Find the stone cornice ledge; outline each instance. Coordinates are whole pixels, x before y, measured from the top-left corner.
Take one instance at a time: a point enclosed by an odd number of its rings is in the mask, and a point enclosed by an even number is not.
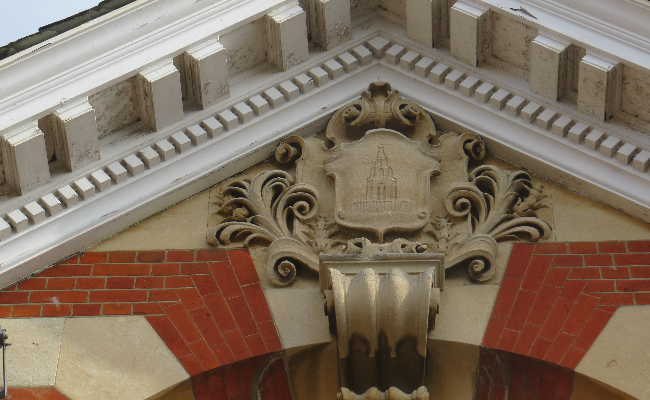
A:
[[[170,159],[123,182],[106,189],[70,208],[0,242],[0,287],[6,286],[128,227],[271,156],[279,140],[288,134],[312,135],[324,128],[331,113],[347,101],[358,96],[372,82],[378,80],[388,81],[407,98],[417,102],[433,112],[483,136],[491,153],[646,221],[650,221],[650,176],[579,144],[558,136],[517,115],[513,115],[462,93],[457,86],[438,83],[417,74],[406,64],[399,66],[392,61],[374,58],[330,81],[267,113]],[[303,70],[286,74],[287,80],[324,63],[325,58],[306,63]],[[348,44],[352,53],[359,41]],[[259,87],[260,93],[269,87]]]

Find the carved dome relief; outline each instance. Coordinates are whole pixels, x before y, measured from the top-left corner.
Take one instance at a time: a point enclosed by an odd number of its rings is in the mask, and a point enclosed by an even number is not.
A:
[[[479,165],[486,153],[485,143],[476,134],[438,133],[430,115],[417,104],[402,98],[386,82],[375,82],[357,99],[340,108],[331,118],[324,136],[307,138],[287,137],[276,150],[276,160],[287,165],[295,164],[295,176],[281,170],[269,170],[230,183],[223,189],[219,212],[222,221],[211,231],[211,244],[236,247],[258,244],[267,247],[266,269],[272,282],[280,287],[292,284],[300,268],[320,271],[320,254],[346,254],[365,259],[388,253],[441,253],[445,269],[460,265],[466,266],[471,280],[484,282],[494,274],[493,264],[498,252],[497,241],[536,241],[550,236],[550,226],[535,215],[544,194],[525,171],[506,171],[492,165]]]

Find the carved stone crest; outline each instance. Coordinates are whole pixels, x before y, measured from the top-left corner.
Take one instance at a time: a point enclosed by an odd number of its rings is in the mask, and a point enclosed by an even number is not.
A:
[[[505,171],[493,165],[479,165],[469,169],[470,160],[475,164],[486,155],[485,143],[476,134],[438,133],[430,115],[417,104],[402,98],[386,82],[375,82],[357,99],[347,104],[334,113],[323,137],[309,138],[291,137],[284,139],[276,150],[276,158],[280,163],[295,163],[295,176],[281,170],[264,171],[254,176],[230,183],[223,191],[220,212],[223,221],[213,230],[213,244],[221,246],[247,246],[257,243],[267,247],[266,266],[269,277],[274,284],[284,286],[294,282],[298,269],[305,268],[319,273],[319,254],[358,254],[365,258],[377,253],[443,253],[445,269],[460,265],[466,266],[471,280],[484,282],[494,274],[493,264],[497,254],[497,241],[536,241],[549,236],[551,227],[535,215],[544,196],[525,171]]]

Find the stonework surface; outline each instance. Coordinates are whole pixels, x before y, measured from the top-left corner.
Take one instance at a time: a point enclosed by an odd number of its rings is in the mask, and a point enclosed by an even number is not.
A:
[[[515,244],[481,345],[485,347],[517,353],[575,369],[619,306],[650,304],[650,241],[633,241],[629,242],[597,242],[547,243],[533,245]]]
[[[61,263],[0,292],[0,304],[14,304],[0,306],[0,314],[5,317],[144,315],[191,376],[196,374],[243,359],[280,350],[282,347],[256,272],[247,251],[239,250],[219,251],[184,251],[94,252],[74,256]]]
[[[574,374],[572,370],[556,365],[538,360],[531,359],[527,357],[502,351],[481,349],[480,353],[476,392],[474,400],[569,400],[572,392]]]
[[[54,387],[23,388],[17,388],[11,387],[8,391],[8,395],[4,399],[23,400],[69,400],[69,398],[64,395]]]
[[[197,375],[192,378],[193,393],[196,400],[229,400],[233,399],[244,400],[258,399],[263,400],[291,400],[292,396],[286,375],[284,359],[280,358],[274,361],[270,356],[259,356],[242,361]]]

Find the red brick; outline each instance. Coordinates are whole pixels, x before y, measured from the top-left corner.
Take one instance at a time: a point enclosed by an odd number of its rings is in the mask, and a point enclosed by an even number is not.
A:
[[[617,290],[623,292],[650,292],[650,280],[625,280],[616,280],[616,286]]]
[[[87,302],[88,298],[88,291],[38,291],[36,292],[31,292],[30,301],[32,303],[83,303]]]
[[[613,259],[611,254],[598,254],[594,255],[584,255],[584,266],[609,266],[613,265]]]
[[[574,374],[573,370],[568,370],[564,368],[560,370],[558,377],[554,400],[569,400],[571,396],[573,388]]]
[[[41,290],[45,289],[47,280],[46,278],[39,278],[33,277],[25,280],[17,284],[17,290]]]
[[[242,289],[246,298],[254,319],[257,323],[265,321],[272,320],[272,318],[263,290],[259,284],[254,284],[252,285],[244,286]]]
[[[162,309],[158,303],[133,303],[133,315],[158,315],[164,313]]]
[[[634,278],[650,278],[650,267],[630,267],[631,277]]]
[[[612,314],[614,314],[618,308],[618,306],[598,306],[597,308],[604,311],[608,312]]]
[[[576,302],[570,312],[565,323],[562,327],[561,331],[574,336],[578,334],[597,305],[600,299],[585,295],[581,295]],[[561,360],[559,360],[554,363],[558,364]]]
[[[5,305],[0,305],[0,318],[2,318],[11,317],[12,307],[13,306]]]
[[[520,244],[514,244],[510,255],[504,276],[515,279],[523,279],[535,247],[534,245]]]
[[[526,391],[535,393],[539,390],[539,386],[541,379],[542,366],[543,366],[542,362],[538,361],[531,360],[526,367],[526,371],[525,388]]]
[[[552,267],[581,267],[583,264],[583,256],[579,255],[555,255],[551,264]]]
[[[567,254],[567,243],[536,243],[534,254]]]
[[[605,292],[615,292],[615,285],[614,280],[589,280],[583,290],[584,293]]]
[[[597,243],[593,242],[574,242],[569,244],[569,249],[570,253],[577,254],[583,254],[598,253]]]
[[[188,345],[205,371],[211,370],[220,366],[220,364],[215,356],[207,344],[204,340],[198,340],[198,341],[191,343]]]
[[[505,319],[509,316],[516,297],[521,284],[520,280],[504,277],[502,280],[492,313],[493,317],[501,318]]]
[[[229,399],[234,399],[238,398],[243,394],[238,374],[238,370],[237,366],[230,366],[223,369],[223,376],[224,384],[228,398]]]
[[[489,400],[490,392],[490,376],[485,368],[480,368],[478,372],[478,381],[476,385],[476,394],[473,400]]]
[[[514,306],[508,318],[508,321],[506,325],[506,329],[518,331],[522,329],[537,295],[537,293],[523,290],[519,290]]]
[[[564,286],[560,292],[559,297],[571,301],[575,301],[582,292],[586,285],[586,281],[576,280],[578,281],[567,281]]]
[[[243,336],[246,336],[254,334],[258,332],[256,324],[244,296],[240,296],[228,299],[227,300],[228,306]]]
[[[203,299],[220,329],[222,333],[232,330],[237,329],[237,325],[225,300],[219,291],[218,292],[208,296],[204,296]]]
[[[37,396],[32,393],[30,388],[16,388],[12,387],[8,392],[6,399],[13,400],[41,400]]]
[[[106,281],[106,289],[133,289],[134,287],[135,277],[109,277]]]
[[[8,292],[4,291],[0,293],[0,304],[11,304],[26,303],[28,302],[29,292]]]
[[[206,378],[206,374],[198,374],[192,377],[191,376],[191,381],[193,396],[195,400],[211,400],[209,389]]]
[[[147,276],[145,277],[137,277],[135,283],[135,288],[145,289],[156,288],[164,288],[164,277],[155,277]]]
[[[490,399],[493,400],[504,400],[506,395],[506,388],[503,386],[493,386]]]
[[[567,352],[562,361],[561,365],[567,368],[575,369],[579,363],[582,359],[586,352],[585,350],[578,349],[572,346]]]
[[[634,305],[634,294],[630,293],[607,293],[609,294],[604,294],[599,303],[599,305],[614,305],[618,306],[625,305]]]
[[[227,332],[223,333],[225,339],[236,360],[243,360],[251,357],[251,353],[248,347],[239,330],[234,330]]]
[[[79,263],[82,264],[90,264],[103,263],[107,262],[107,253],[105,252],[89,252],[87,253],[83,253],[80,255],[80,259]]]
[[[272,385],[271,387],[264,387],[261,392],[261,400],[277,400],[277,398],[275,393],[275,389]],[[476,397],[477,400],[483,400],[478,398],[480,397]]]
[[[511,374],[508,384],[508,400],[521,400],[521,395],[523,390],[524,376],[523,374]]]
[[[635,304],[640,305],[645,305],[650,304],[650,293],[635,293],[634,296],[635,300]]]
[[[178,360],[183,366],[187,372],[190,376],[194,376],[205,371],[197,359],[192,353]]]
[[[189,288],[185,289],[177,289],[176,292],[184,306],[188,311],[201,307],[204,307],[205,305],[198,291],[194,288]]]
[[[72,313],[72,305],[68,304],[44,304],[42,310],[42,317],[61,317],[70,316]]]
[[[227,343],[223,343],[212,348],[212,350],[220,364],[223,365],[227,365],[235,362],[236,360],[229,347]]]
[[[41,277],[63,277],[68,276],[72,277],[81,276],[91,276],[92,265],[57,265],[41,272],[35,275]]]
[[[164,309],[170,320],[186,343],[190,343],[203,338],[186,309],[180,303]]]
[[[615,265],[620,265],[624,266],[633,265],[650,265],[650,254],[646,253],[631,253],[627,254],[615,254],[614,257]]]
[[[166,255],[164,251],[139,251],[137,257],[137,262],[142,263],[161,263],[165,262],[165,257]]]
[[[195,275],[191,277],[196,287],[202,296],[207,296],[215,293],[220,291],[218,286],[213,276],[211,275]]]
[[[189,311],[190,316],[206,341],[210,347],[214,347],[224,343],[225,340],[222,335],[207,307],[202,307]]]
[[[41,313],[41,305],[13,305],[12,317],[39,317]]]
[[[171,289],[163,289],[157,290],[153,289],[149,290],[149,294],[148,301],[152,302],[173,301],[179,301],[179,298],[175,291]]]
[[[105,286],[105,278],[77,278],[76,289],[103,289]]]
[[[198,250],[197,253],[196,261],[229,261],[228,254],[226,250]]]
[[[544,284],[541,288],[536,297],[528,316],[526,322],[540,326],[543,324],[555,301],[560,291],[560,288]],[[549,272],[553,270],[549,270]]]
[[[147,301],[147,296],[148,292],[145,290],[102,290],[98,291],[90,291],[90,302],[95,303],[108,303],[139,302]]]
[[[77,253],[76,255],[70,256],[70,257],[59,262],[57,265],[68,264],[78,264],[79,262],[79,256]]]
[[[190,263],[181,263],[181,275],[206,274],[210,274],[212,273],[209,267],[207,262],[194,262]]]
[[[291,400],[292,397],[286,373],[284,369],[278,369],[272,371],[274,384],[276,391],[276,396],[277,400]]]
[[[75,278],[49,278],[47,284],[47,289],[52,290],[70,290],[75,288]]]
[[[31,392],[35,395],[41,400],[70,400],[55,388],[53,387],[42,387],[40,388],[31,388]]]
[[[568,279],[600,279],[600,268],[594,267],[583,267],[581,268],[573,268],[569,275]]]
[[[547,339],[542,337],[538,337],[528,355],[531,357],[539,359],[544,359],[545,356],[552,344],[552,340]]]
[[[17,289],[17,284],[16,284],[9,286],[1,290],[6,291],[16,291]]]
[[[540,331],[539,336],[549,339],[554,339],[557,334],[564,323],[572,307],[573,303],[560,297],[555,302],[550,312],[547,317],[545,322]]]
[[[272,352],[278,351],[282,350],[282,344],[279,338],[275,325],[273,321],[266,321],[258,324],[258,328],[261,334],[265,344],[267,351]]]
[[[536,339],[541,328],[540,326],[529,324],[527,322],[524,326],[520,334],[512,352],[525,355],[530,351],[535,340]]]
[[[165,288],[175,288],[194,287],[194,284],[191,278],[187,276],[169,276],[165,278]]]
[[[519,331],[515,331],[508,329],[504,329],[501,335],[497,349],[505,351],[512,352],[515,345],[519,336]]]
[[[168,263],[164,264],[152,264],[152,275],[159,276],[163,276],[178,275],[180,270],[180,264],[174,263]]]
[[[208,387],[211,390],[215,390],[215,389],[224,387],[224,384],[221,372],[218,370],[212,370],[214,371],[209,371],[206,375]]]
[[[150,265],[146,264],[96,264],[93,269],[93,276],[126,276],[149,275],[150,271]]]
[[[543,255],[532,257],[521,286],[522,289],[532,291],[537,291],[542,283],[554,257],[552,256]]]
[[[544,279],[544,283],[548,285],[552,285],[561,288],[564,284],[568,276],[571,271],[571,268],[549,268]]]
[[[646,253],[650,252],[650,241],[631,241],[627,243],[628,251],[631,252],[646,252]]]
[[[556,388],[556,384],[557,383],[543,380],[540,383],[540,387],[538,395],[539,400],[540,399],[553,399],[554,397],[555,392]]]
[[[605,279],[625,279],[629,278],[629,267],[600,267],[601,272],[601,276]]]
[[[223,263],[211,263],[210,265],[214,276],[224,297],[229,298],[240,296],[243,294],[233,269],[229,264]]]
[[[195,255],[194,251],[168,251],[167,254],[167,261],[170,262],[193,262],[195,257]]]
[[[482,346],[488,348],[497,348],[499,341],[507,320],[505,319],[495,317],[494,312],[488,323],[482,342]]]
[[[73,316],[96,316],[100,315],[102,304],[74,304],[73,309]]]
[[[263,355],[267,353],[264,343],[260,334],[257,334],[244,337],[245,341],[253,356]]]
[[[249,253],[247,250],[228,250],[228,255],[237,277],[241,286],[260,282],[259,277]]]
[[[573,346],[582,350],[588,350],[612,316],[612,314],[606,312],[598,309],[596,309],[590,316],[582,330],[574,342]]]
[[[116,251],[109,253],[108,263],[134,263],[136,259],[136,251]]]
[[[102,315],[130,315],[132,308],[132,304],[128,303],[124,303],[120,304],[103,304]]]
[[[190,349],[183,340],[174,326],[167,316],[148,316],[147,319],[151,325],[175,356],[179,359],[191,353]]]
[[[625,253],[626,251],[626,246],[625,242],[599,242],[598,245],[600,254],[601,253]]]

